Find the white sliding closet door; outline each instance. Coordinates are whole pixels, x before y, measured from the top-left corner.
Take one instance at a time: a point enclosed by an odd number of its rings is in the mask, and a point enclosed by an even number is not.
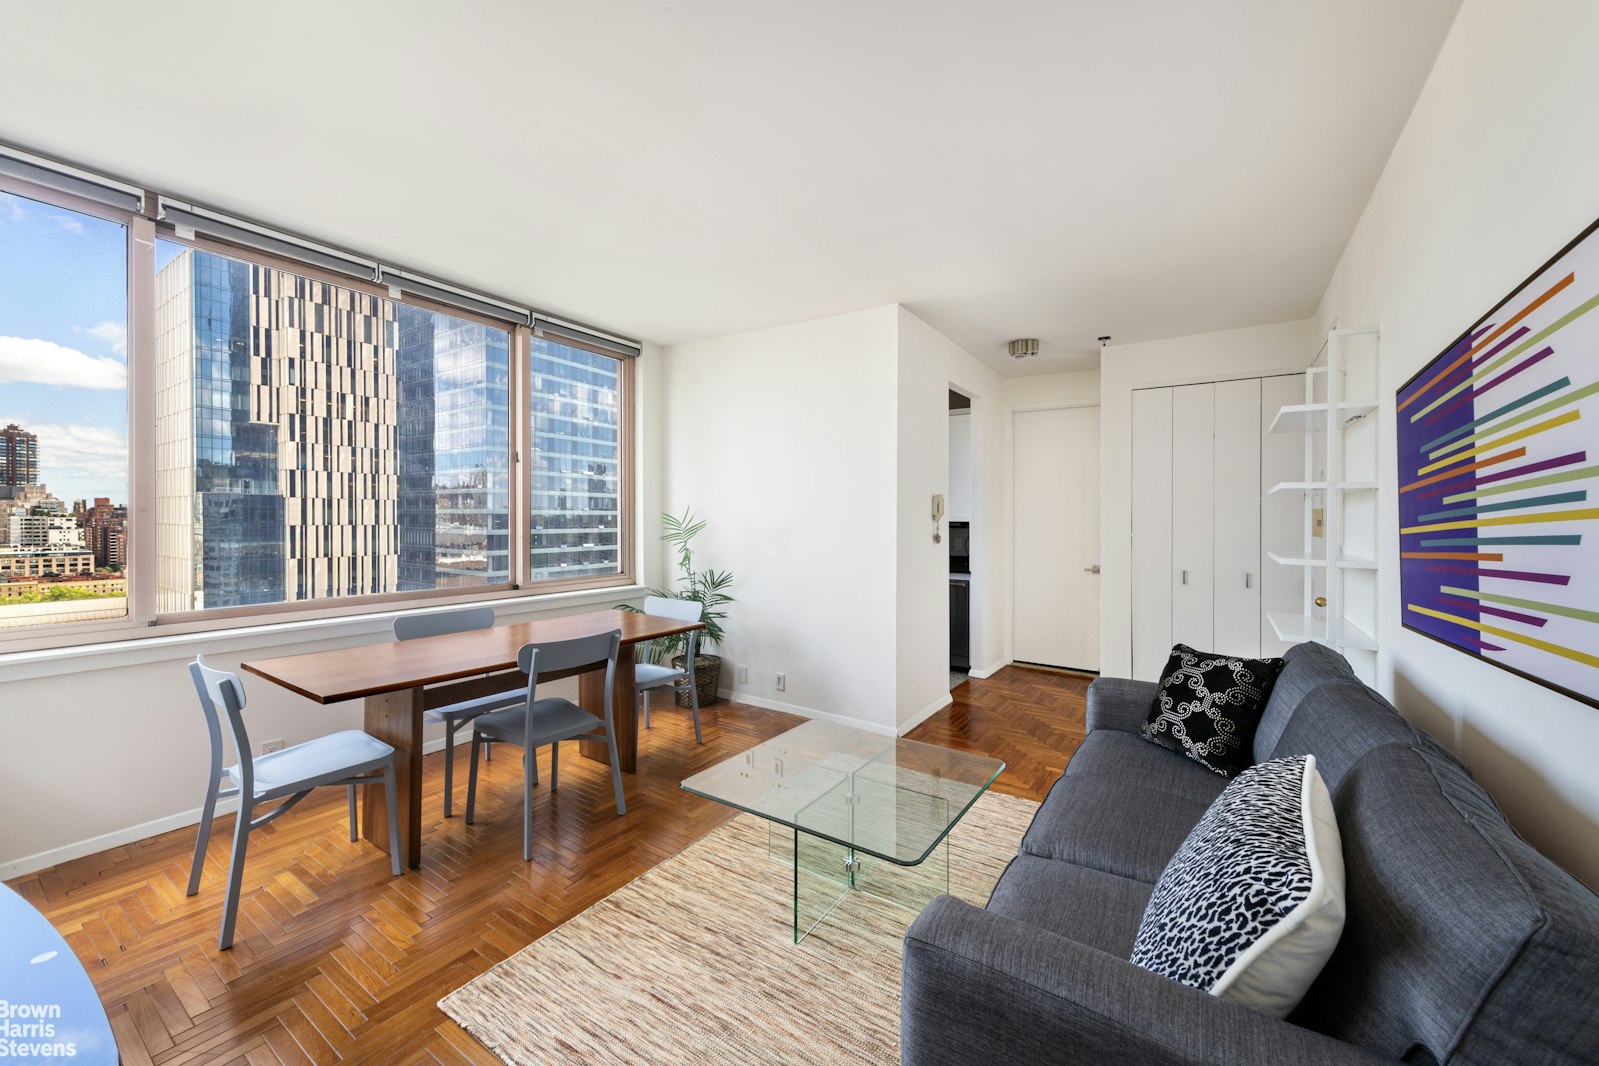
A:
[[[1133,677],[1143,680],[1158,680],[1172,647],[1172,553],[1173,523],[1172,500],[1173,400],[1171,387],[1133,391],[1131,456],[1132,474],[1132,649]]]
[[[1216,475],[1214,446],[1216,384],[1208,383],[1176,387],[1173,391],[1172,449],[1171,463],[1172,481],[1172,556],[1169,573],[1172,592],[1172,641],[1206,651],[1214,650],[1215,497]]]
[[[1212,643],[1203,649],[1237,656],[1258,657],[1261,649],[1261,450],[1261,378],[1216,382],[1214,397],[1213,527],[1214,531],[1214,633]]]

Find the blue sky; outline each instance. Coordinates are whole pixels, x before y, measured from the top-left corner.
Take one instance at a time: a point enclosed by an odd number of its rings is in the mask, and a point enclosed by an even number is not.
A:
[[[63,501],[109,495],[118,503],[126,501],[127,464],[126,319],[126,229],[116,223],[0,192],[0,426],[14,422],[39,435],[41,478]]]

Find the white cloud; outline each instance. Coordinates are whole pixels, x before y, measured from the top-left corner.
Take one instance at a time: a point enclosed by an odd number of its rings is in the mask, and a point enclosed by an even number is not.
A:
[[[114,351],[125,356],[127,347],[126,336],[126,328],[124,324],[111,321],[105,321],[91,328],[76,327],[80,332],[84,332],[109,343]]]
[[[50,217],[64,230],[70,233],[81,234],[85,232],[85,225],[79,220],[70,216],[62,215],[54,215]]]
[[[41,339],[0,336],[0,383],[28,383],[96,389],[120,389],[126,387],[126,366],[115,358],[97,357]]]
[[[18,423],[39,438],[41,478],[57,496],[66,499],[78,496],[121,494],[118,499],[125,499],[127,472],[127,436],[125,432],[98,425],[40,423],[31,419],[0,414],[0,425]]]
[[[16,222],[24,220],[28,215],[19,198],[6,196],[0,202],[6,209],[5,213],[9,221]]]

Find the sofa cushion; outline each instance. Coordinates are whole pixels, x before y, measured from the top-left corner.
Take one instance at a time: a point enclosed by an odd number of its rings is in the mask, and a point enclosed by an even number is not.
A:
[[[1304,697],[1321,684],[1334,680],[1355,680],[1353,670],[1341,654],[1322,645],[1307,642],[1290,648],[1284,655],[1285,666],[1278,676],[1256,730],[1253,743],[1254,761],[1261,762],[1270,758],[1288,722]]]
[[[1383,699],[1360,682],[1349,679],[1327,682],[1310,691],[1301,701],[1274,748],[1271,758],[1279,758],[1313,754],[1317,757],[1317,767],[1330,790],[1335,790],[1350,768],[1371,748],[1384,744],[1414,745],[1417,732]]]
[[[1158,692],[1141,733],[1145,739],[1188,756],[1219,775],[1231,778],[1254,762],[1252,740],[1271,689],[1285,662],[1281,658],[1253,659],[1210,652],[1201,652],[1183,644],[1176,644],[1165,667]]]
[[[1454,761],[1416,748],[1388,744],[1370,749],[1347,773],[1333,794],[1344,846],[1348,914],[1343,939],[1291,1021],[1395,1059],[1456,1064],[1594,1062],[1599,1043],[1599,1011],[1594,1010],[1594,989],[1599,987],[1599,899],[1514,834],[1487,796]]]
[[[1022,853],[1071,863],[1153,884],[1185,837],[1228,781],[1183,756],[1147,743],[1128,733],[1091,733],[1040,808],[1021,843]]]
[[[1152,889],[1149,884],[1100,871],[1022,853],[1014,858],[997,883],[985,909],[1126,959],[1129,954]]]
[[[1339,835],[1327,789],[1318,772],[1314,755],[1258,763],[1232,782],[1196,825],[1154,887],[1130,960],[1136,965],[1276,1018],[1284,1017],[1297,1005],[1335,948],[1344,923],[1344,877]]]

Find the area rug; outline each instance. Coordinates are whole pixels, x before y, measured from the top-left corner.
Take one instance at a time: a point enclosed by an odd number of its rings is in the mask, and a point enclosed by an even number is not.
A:
[[[768,856],[768,822],[743,814],[439,1001],[439,1007],[502,1060],[515,1066],[574,1063],[837,1064],[897,1064],[902,936],[915,914],[859,892],[850,894],[799,946],[792,943],[792,870]],[[950,893],[981,905],[1017,848],[1038,804],[988,792],[965,816],[950,835]]]

